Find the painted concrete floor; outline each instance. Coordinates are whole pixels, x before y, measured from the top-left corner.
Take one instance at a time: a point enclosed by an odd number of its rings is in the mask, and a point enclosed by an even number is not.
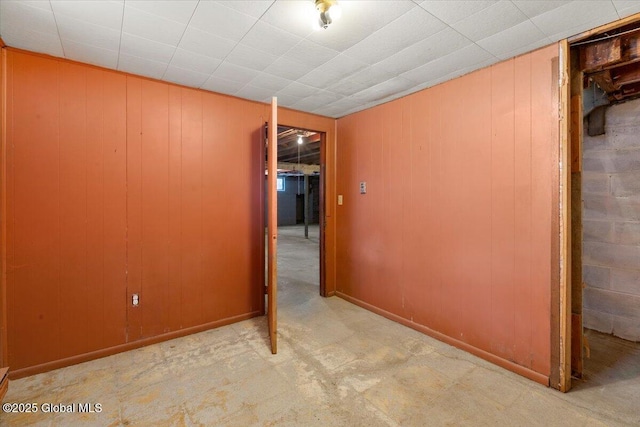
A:
[[[101,403],[101,413],[70,413],[0,414],[0,426],[152,425],[293,426],[422,426],[426,425],[585,426],[640,425],[640,345],[591,332],[592,357],[587,362],[587,381],[577,381],[574,390],[566,395],[539,385],[335,297],[324,299],[317,295],[317,227],[312,230],[312,240],[304,240],[300,226],[280,229],[279,355],[272,356],[269,351],[265,318],[259,318],[12,382],[4,402],[48,404]]]

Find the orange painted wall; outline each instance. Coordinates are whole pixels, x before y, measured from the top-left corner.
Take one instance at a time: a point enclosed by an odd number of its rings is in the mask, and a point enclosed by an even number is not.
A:
[[[558,47],[554,45],[475,72],[404,98],[338,119],[337,166],[337,194],[344,195],[344,204],[337,207],[337,292],[341,296],[438,337],[544,382],[550,376],[550,299],[552,287],[558,286],[558,277],[552,277],[552,247],[557,244],[557,221],[552,221],[552,205],[557,204],[558,140],[557,80],[553,80],[553,59],[558,57]],[[359,182],[367,181],[367,195],[359,194]]]
[[[263,311],[262,263],[264,234],[260,198],[263,185],[262,127],[268,117],[268,106],[261,104],[21,51],[7,49],[7,109],[8,219],[7,242],[8,361],[16,377],[124,349],[134,343],[174,336],[181,331],[191,331],[256,315]],[[323,131],[334,131],[334,120],[306,114],[286,112],[293,126],[303,123]],[[131,295],[140,294],[140,307],[131,307]]]

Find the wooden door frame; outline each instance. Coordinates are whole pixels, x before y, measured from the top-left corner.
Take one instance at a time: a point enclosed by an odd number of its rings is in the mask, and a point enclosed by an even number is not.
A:
[[[268,127],[268,135],[267,164],[268,174],[267,179],[268,221],[268,252],[267,267],[268,271],[267,288],[267,303],[268,325],[272,354],[277,354],[277,233],[277,222],[278,218],[277,213],[277,191],[276,187],[277,173],[277,158],[278,144],[277,131],[278,125],[277,114],[278,110],[276,97],[272,97]]]
[[[571,203],[570,142],[570,124],[571,110],[569,102],[569,69],[570,63],[568,42],[566,39],[559,42],[559,99],[559,128],[560,156],[559,160],[560,178],[560,226],[559,293],[558,297],[559,311],[559,335],[558,384],[549,384],[563,392],[569,391],[571,387],[571,271],[572,266],[571,251]],[[556,346],[552,345],[552,349]]]
[[[284,127],[313,132],[320,134],[320,174],[319,178],[320,184],[319,205],[319,295],[325,297],[332,296],[328,294],[326,287],[326,237],[327,215],[328,210],[326,204],[328,199],[326,195],[327,184],[326,179],[326,160],[327,132],[322,130],[317,130],[304,127],[281,123],[278,123],[277,127]]]
[[[565,393],[572,388],[572,376],[580,378],[583,372],[583,313],[582,237],[582,192],[581,183],[582,175],[583,135],[582,74],[578,64],[579,58],[571,52],[570,45],[623,26],[640,22],[640,13],[627,17],[578,34],[560,42],[561,70],[560,117],[561,183],[561,232],[560,241],[561,251],[560,302],[559,306],[560,316],[559,346],[560,350],[559,384],[550,384]]]
[[[327,200],[326,193],[326,142],[327,136],[326,132],[320,132],[320,163],[319,192],[319,250],[319,295],[327,298],[326,281],[326,224],[327,226],[326,214],[327,210],[325,205]]]

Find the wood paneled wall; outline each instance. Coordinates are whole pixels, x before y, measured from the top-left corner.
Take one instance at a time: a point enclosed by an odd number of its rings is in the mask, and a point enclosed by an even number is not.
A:
[[[7,269],[8,359],[14,378],[257,315],[263,313],[263,227],[261,193],[264,182],[264,160],[261,156],[262,132],[268,113],[267,105],[192,89],[17,50],[5,49],[7,112]],[[285,112],[291,126],[306,126],[333,134],[335,120],[301,113]],[[140,306],[132,307],[133,293],[140,294]]]
[[[337,168],[337,194],[344,195],[344,204],[337,207],[337,293],[349,300],[463,348],[545,384],[550,374],[551,291],[560,285],[552,270],[552,249],[559,247],[559,223],[551,214],[558,201],[558,84],[553,59],[557,68],[558,47],[554,45],[475,72],[404,98],[338,119]],[[367,194],[360,194],[359,182],[367,182]]]

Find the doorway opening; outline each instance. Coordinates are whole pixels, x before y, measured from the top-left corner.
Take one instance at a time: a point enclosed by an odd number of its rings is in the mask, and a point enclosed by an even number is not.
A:
[[[278,236],[278,275],[283,279],[279,282],[284,293],[281,297],[286,298],[286,286],[306,285],[314,287],[314,292],[326,297],[324,265],[324,228],[325,196],[324,167],[326,134],[324,132],[278,124],[277,131],[278,148],[277,153],[277,214]],[[268,202],[265,197],[265,216],[268,212]],[[265,171],[265,187],[267,182]]]
[[[620,381],[630,367],[640,366],[640,280],[640,155],[640,22],[636,18],[590,32],[570,45],[570,76],[571,228],[571,369],[573,387],[588,387],[590,383]]]

